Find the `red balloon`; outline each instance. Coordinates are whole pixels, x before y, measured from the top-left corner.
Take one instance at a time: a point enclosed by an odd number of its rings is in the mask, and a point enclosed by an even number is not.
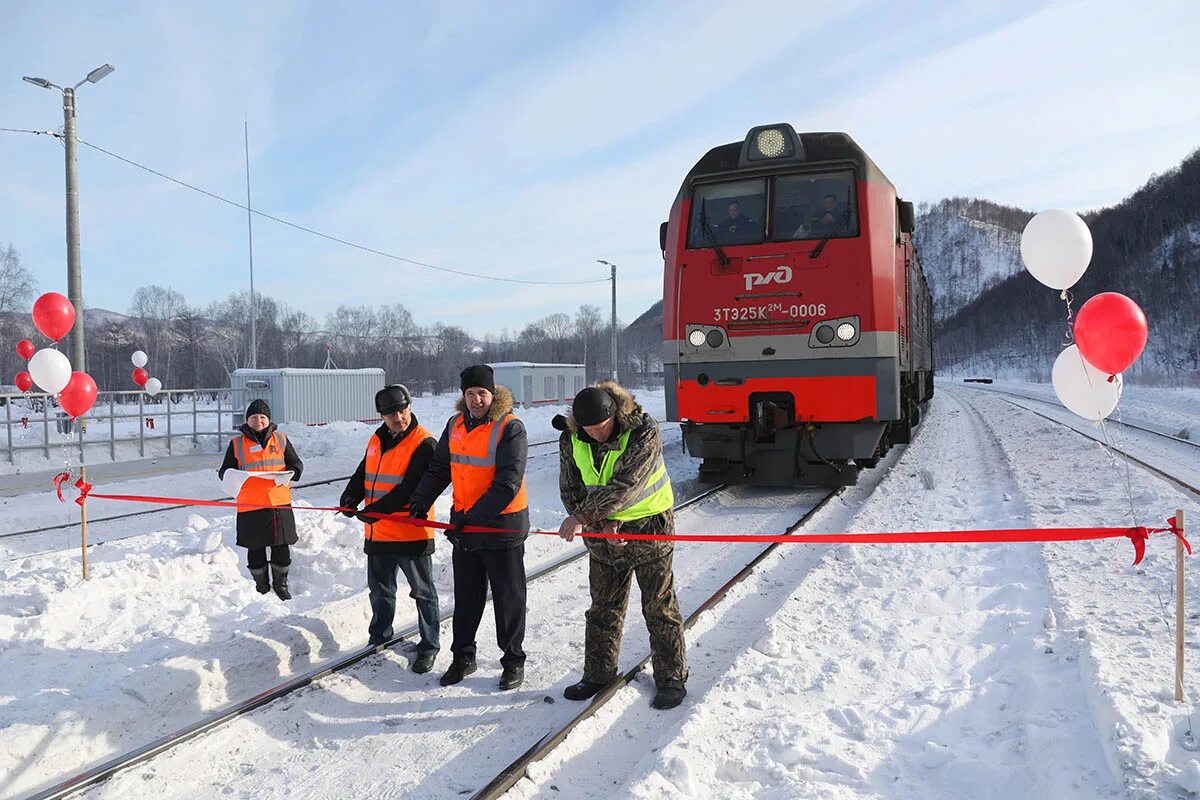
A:
[[[97,386],[95,382],[87,373],[80,371],[74,371],[68,384],[59,394],[59,404],[73,418],[78,418],[91,409],[97,399]]]
[[[133,370],[132,377],[133,382],[140,387],[144,387],[150,377],[149,372],[145,369],[140,367]]]
[[[1146,345],[1148,334],[1147,320],[1141,308],[1127,296],[1114,292],[1105,292],[1092,297],[1081,307],[1074,326],[1074,335],[1079,350],[1086,361],[1101,371],[1111,374],[1123,372],[1137,360]]]
[[[24,339],[17,343],[16,347],[16,351],[21,358],[27,361],[32,357],[36,350],[35,346],[30,340]]]
[[[33,379],[30,373],[26,371],[21,371],[16,374],[14,382],[18,389],[23,392],[27,392],[33,387]]]
[[[75,319],[75,309],[68,298],[58,293],[50,292],[39,297],[34,303],[32,316],[35,325],[40,332],[48,338],[54,341],[58,341],[72,329]]]

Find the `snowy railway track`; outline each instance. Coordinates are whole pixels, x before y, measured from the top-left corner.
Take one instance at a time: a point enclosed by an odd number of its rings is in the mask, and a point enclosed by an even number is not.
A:
[[[388,650],[419,633],[415,624],[380,645],[363,647],[240,702],[232,703],[182,728],[126,753],[83,771],[48,788],[27,796],[24,800],[51,800],[68,797],[86,788],[103,782],[120,772],[141,763],[318,681],[327,676],[344,671],[374,655]],[[527,580],[531,584],[585,557],[587,551],[581,548],[530,573]],[[676,505],[676,512],[693,506],[729,488],[725,485],[719,485],[708,489]],[[646,664],[647,658],[629,673],[629,681]],[[744,570],[746,574],[771,548],[769,547]],[[719,591],[722,595],[741,578],[737,576]],[[442,622],[452,618],[454,612],[452,607],[441,615]],[[688,625],[707,606],[702,606],[687,621]]]
[[[1115,423],[1122,427],[1147,433],[1193,448],[1200,448],[1200,442],[1167,433],[1163,431],[1119,419],[1108,418],[1105,423]],[[984,389],[976,387],[970,387],[977,391],[1007,396],[1037,403],[1055,408],[1061,408],[1061,404],[1043,398],[1017,392],[1011,390],[994,388]]]
[[[648,653],[641,661],[621,675],[591,700],[587,706],[565,724],[546,734],[528,750],[502,770],[488,784],[472,795],[472,800],[495,800],[503,795],[526,775],[530,765],[544,758],[560,745],[579,724],[591,718],[624,687],[631,683],[650,661],[651,657]],[[732,588],[749,576],[758,565],[778,547],[779,542],[768,545],[685,618],[684,629],[691,628],[701,615],[722,601]],[[794,533],[844,490],[838,488],[831,491],[808,509],[797,521],[787,528],[786,534]]]
[[[1200,480],[1170,472],[1161,465],[1155,465],[1140,457],[1131,453],[1127,447],[1122,447],[1117,443],[1109,442],[1108,446],[1114,452],[1146,469],[1199,496],[1200,488],[1196,485]],[[1004,401],[1016,407],[1074,431],[1083,437],[1096,441],[1102,440],[1098,437],[1081,430],[1062,419],[1029,407],[1008,397],[1001,397]],[[1200,444],[1128,423],[1119,423],[1127,427],[1148,432],[1191,447],[1200,447]],[[1022,395],[1013,395],[1024,400],[1038,400]],[[1195,459],[1187,449],[1183,450],[1190,458]],[[1052,405],[1047,401],[1037,401]]]

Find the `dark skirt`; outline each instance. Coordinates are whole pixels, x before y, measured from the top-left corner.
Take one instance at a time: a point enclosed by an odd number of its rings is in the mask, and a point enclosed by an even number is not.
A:
[[[292,508],[278,508],[238,512],[236,519],[236,545],[247,548],[254,549],[278,545],[292,545],[297,543],[298,537],[294,514]]]

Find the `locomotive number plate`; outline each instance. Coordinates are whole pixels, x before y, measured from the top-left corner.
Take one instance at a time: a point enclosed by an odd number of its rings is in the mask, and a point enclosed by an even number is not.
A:
[[[792,303],[774,302],[755,306],[714,308],[714,322],[763,321],[775,320],[780,318],[803,319],[824,317],[827,312],[826,303]]]

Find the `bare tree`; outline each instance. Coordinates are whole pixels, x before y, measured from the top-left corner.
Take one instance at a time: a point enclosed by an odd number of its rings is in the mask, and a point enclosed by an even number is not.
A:
[[[170,380],[170,364],[174,346],[173,327],[175,320],[187,310],[186,300],[182,294],[171,289],[154,285],[139,287],[134,293],[130,308],[130,315],[135,317],[144,337],[142,346],[149,352],[152,374],[160,374],[165,377],[164,384]],[[162,357],[165,349],[165,363]]]
[[[0,342],[6,343],[0,353],[0,382],[11,380],[16,371],[25,367],[13,351],[12,342],[29,334],[30,328],[28,313],[36,284],[30,272],[21,264],[18,252],[10,244],[0,248]]]
[[[32,275],[21,263],[19,254],[11,244],[0,249],[0,313],[28,310],[27,306],[32,299],[36,286],[36,282]]]
[[[540,320],[538,324],[545,333],[552,363],[563,363],[574,331],[574,324],[569,316],[564,313],[554,313]]]
[[[580,306],[576,314],[575,327],[582,341],[582,361],[585,366],[585,373],[590,381],[596,372],[592,366],[595,362],[596,351],[601,343],[599,337],[603,324],[602,312],[598,306],[590,304],[585,304]]]
[[[298,366],[297,359],[305,343],[306,338],[316,331],[316,322],[306,313],[289,307],[285,304],[280,307],[280,328],[284,361],[284,366],[289,367]]]

